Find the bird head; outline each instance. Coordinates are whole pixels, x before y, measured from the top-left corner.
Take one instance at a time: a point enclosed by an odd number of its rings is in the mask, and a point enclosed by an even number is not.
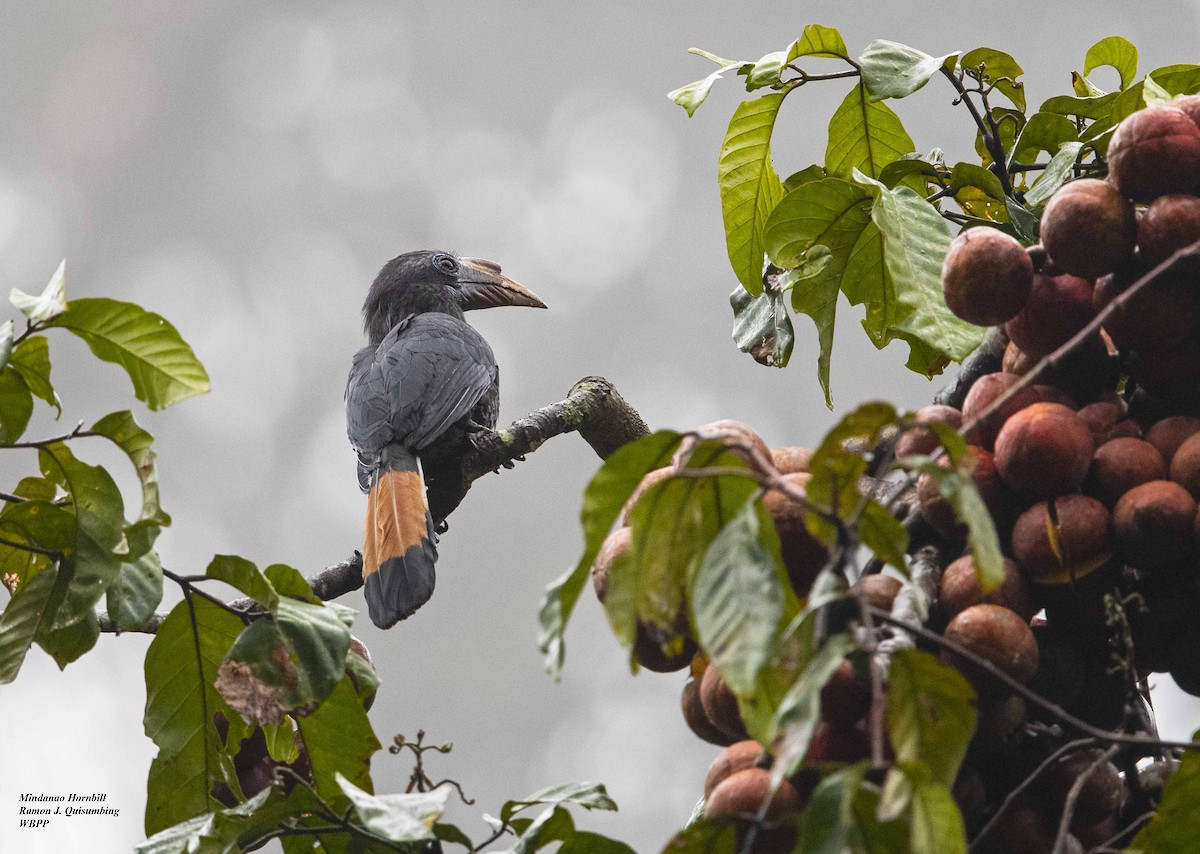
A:
[[[406,253],[390,261],[383,267],[370,289],[363,308],[365,329],[373,342],[379,342],[393,326],[409,314],[437,311],[461,317],[466,310],[506,306],[547,307],[541,299],[520,284],[502,274],[499,264],[481,259],[461,257],[446,251],[423,250]]]

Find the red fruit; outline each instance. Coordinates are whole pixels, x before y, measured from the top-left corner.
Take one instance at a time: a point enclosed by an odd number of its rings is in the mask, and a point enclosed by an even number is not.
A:
[[[1011,537],[1012,552],[1027,580],[1045,591],[1069,586],[1106,565],[1111,557],[1110,513],[1097,499],[1071,493],[1033,505],[1016,520]]]
[[[862,725],[836,725],[822,720],[815,726],[805,758],[805,763],[836,762],[850,764],[866,759],[870,754],[870,741]]]
[[[913,455],[930,455],[942,445],[934,432],[926,428],[917,426],[905,431],[897,441],[894,455],[898,458]],[[957,430],[962,425],[962,412],[954,407],[936,404],[923,407],[914,413],[915,421],[919,424],[942,423]]]
[[[1135,202],[1149,203],[1159,196],[1175,193],[1191,193],[1200,185],[1200,127],[1180,109],[1171,105],[1144,109],[1131,115],[1118,124],[1109,143],[1107,154],[1109,178],[1120,192]]]
[[[1036,403],[1008,418],[997,437],[995,447],[995,462],[1000,475],[1007,484],[1019,493],[1035,500],[1072,492],[1081,485],[1088,471],[1094,450],[1091,433],[1086,424],[1071,410],[1061,404]]]
[[[1137,222],[1133,206],[1114,187],[1102,180],[1083,178],[1064,184],[1047,202],[1041,219],[1040,234],[1042,242],[1056,268],[1072,275],[1092,279],[1109,272],[1126,262],[1133,253],[1137,232]]]
[[[1200,498],[1200,434],[1195,434],[1186,439],[1177,449],[1171,459],[1170,466],[1170,478],[1187,489],[1193,497]]]
[[[975,560],[971,554],[966,554],[951,563],[943,572],[938,603],[944,619],[948,620],[967,608],[975,605],[988,603],[1003,606],[1015,612],[1027,620],[1032,617],[1036,610],[1031,603],[1028,589],[1015,561],[1008,558],[1003,559],[1004,578],[1000,586],[989,593],[984,593],[977,578]]]
[[[1125,409],[1120,405],[1107,400],[1096,402],[1083,407],[1077,413],[1085,422],[1091,431],[1097,448],[1112,439],[1125,437],[1142,438],[1141,428],[1132,419],[1128,418]]]
[[[1134,438],[1118,438],[1104,443],[1096,450],[1085,484],[1085,491],[1111,508],[1129,490],[1144,483],[1166,478],[1167,468],[1162,456],[1154,446],[1145,440]]]
[[[830,557],[826,546],[809,532],[805,522],[806,509],[804,504],[776,490],[769,490],[763,497],[764,505],[771,514],[780,540],[782,557],[791,584],[797,595],[803,597],[809,592],[815,579]],[[806,472],[786,474],[783,478],[803,491],[812,476]]]
[[[1179,415],[1181,416],[1170,416],[1160,419],[1150,426],[1146,433],[1146,440],[1157,448],[1169,467],[1178,448],[1190,437],[1200,433],[1200,418]]]
[[[703,708],[700,698],[700,681],[696,679],[690,679],[685,683],[681,696],[681,708],[686,724],[697,737],[709,743],[721,746],[732,744],[735,740],[719,729],[709,720]]]
[[[704,784],[704,795],[707,799],[716,787],[727,778],[738,772],[751,768],[762,768],[767,766],[769,757],[758,742],[751,740],[742,740],[734,743],[724,748],[712,762],[707,773]]]
[[[1175,251],[1190,245],[1200,239],[1200,198],[1189,194],[1173,194],[1156,198],[1146,210],[1138,225],[1138,245],[1141,258],[1147,265],[1154,266],[1170,257]]]
[[[1028,254],[1016,239],[992,227],[984,226],[961,231],[951,243],[942,267],[942,283],[946,304],[955,315],[967,322],[982,326],[996,325],[1005,322],[1019,311],[1028,297],[1033,277],[1033,266]]]
[[[714,788],[705,805],[704,816],[708,818],[725,815],[753,819],[769,796],[771,772],[760,768],[748,768],[731,775]],[[804,806],[804,799],[791,783],[784,780],[771,798],[765,817],[767,822],[778,822],[801,811]]]
[[[821,719],[837,726],[848,726],[863,718],[869,710],[872,697],[869,684],[858,676],[851,661],[847,659],[840,664],[820,693],[820,709]]]
[[[710,665],[705,671],[700,684],[700,699],[705,715],[714,726],[733,740],[746,740],[748,734],[742,721],[736,695],[732,691],[714,667]]]
[[[1093,285],[1089,280],[1072,275],[1047,276],[1040,274],[1034,277],[1030,296],[1022,310],[1005,324],[1005,330],[1012,342],[1031,357],[1039,358],[1053,352],[1083,328],[1096,315],[1092,300]]]
[[[1128,565],[1149,570],[1162,570],[1180,564],[1193,553],[1193,532],[1197,508],[1196,501],[1188,491],[1177,483],[1165,480],[1155,480],[1135,487],[1124,494],[1116,504],[1113,513],[1114,538]]]
[[[1031,679],[1038,667],[1038,646],[1028,624],[1018,615],[1005,607],[989,604],[980,604],[968,608],[956,615],[947,626],[944,635],[947,640],[954,642],[993,664],[1000,670],[1019,682],[1025,683]],[[944,650],[941,658],[960,670],[981,695],[998,696],[1008,692],[1008,688],[982,668],[964,658]]]

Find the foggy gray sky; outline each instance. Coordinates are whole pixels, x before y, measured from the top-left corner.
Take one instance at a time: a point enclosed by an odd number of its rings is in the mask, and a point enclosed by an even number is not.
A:
[[[1025,66],[1031,105],[1066,88],[1092,41],[1121,33],[1141,48],[1142,70],[1196,59],[1196,4],[1164,1],[1135,13],[1127,2],[881,3],[242,2],[6,2],[0,5],[0,289],[39,290],[66,256],[68,296],[101,295],[135,301],[170,318],[209,368],[214,392],[159,414],[143,410],[118,368],[94,362],[80,343],[53,336],[54,377],[70,424],[129,407],[156,437],[164,504],[176,522],[159,541],[165,566],[198,574],[216,552],[293,565],[310,574],[358,547],[364,508],[343,426],[342,393],[351,355],[361,344],[359,306],[382,262],[410,248],[443,247],[494,260],[551,305],[548,313],[513,309],[472,316],[501,363],[503,423],[560,398],[583,375],[606,375],[654,427],[686,428],[727,416],[751,422],[771,444],[815,444],[832,422],[816,380],[812,324],[799,317],[792,365],[782,372],[759,367],[731,346],[728,295],[735,283],[725,255],[715,176],[720,138],[742,91],[739,80],[723,80],[692,121],[664,93],[712,70],[688,46],[747,60],[784,47],[810,22],[839,27],[854,53],[879,36],[939,54],[986,45],[1010,51]],[[417,616],[382,634],[362,615],[355,632],[370,646],[384,681],[371,719],[382,740],[424,728],[432,741],[454,741],[454,753],[431,760],[431,774],[457,778],[478,802],[449,816],[473,837],[487,832],[479,816],[545,785],[576,780],[604,781],[621,810],[578,822],[653,852],[687,819],[715,750],[689,734],[677,709],[683,675],[631,674],[590,592],[569,628],[566,673],[557,685],[543,674],[534,637],[541,588],[578,558],[580,493],[599,462],[577,436],[552,440],[513,471],[481,480],[455,515],[440,550],[438,592]],[[140,839],[151,743],[142,732],[144,637],[108,637],[63,674],[35,647],[16,683],[0,690],[0,851],[123,851]],[[915,409],[940,386],[904,371],[901,345],[876,353],[858,327],[861,311],[842,306],[832,363],[837,411],[878,396]],[[844,81],[791,95],[774,144],[777,169],[784,175],[824,157],[824,123],[847,89]],[[896,107],[922,151],[939,144],[960,160],[971,157],[969,125],[938,81]],[[16,792],[106,791],[121,817],[74,819],[38,836],[16,829]],[[372,765],[377,792],[401,791],[411,767],[382,751]],[[1189,736],[1197,718],[1195,702],[1162,711],[1166,734]],[[76,452],[111,466],[129,497],[136,489],[123,458],[90,444]],[[0,458],[5,484],[36,467],[32,452]],[[56,429],[42,416],[30,432]]]

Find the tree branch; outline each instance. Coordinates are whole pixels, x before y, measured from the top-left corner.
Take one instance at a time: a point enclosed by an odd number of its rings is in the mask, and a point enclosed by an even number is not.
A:
[[[430,507],[436,521],[442,521],[457,505],[475,480],[534,451],[551,437],[576,431],[603,460],[621,446],[649,434],[649,429],[637,411],[626,402],[606,378],[590,376],[575,383],[564,400],[539,409],[499,431],[484,431],[473,438],[470,449],[461,460],[461,477],[450,492],[444,488],[430,495]],[[306,578],[315,595],[323,601],[329,601],[363,587],[362,558],[356,550],[355,555]],[[244,598],[229,602],[227,607],[246,616],[261,610],[253,599]],[[142,625],[123,630],[155,634],[166,614],[155,614]],[[122,631],[104,612],[99,616],[101,631],[115,633]]]

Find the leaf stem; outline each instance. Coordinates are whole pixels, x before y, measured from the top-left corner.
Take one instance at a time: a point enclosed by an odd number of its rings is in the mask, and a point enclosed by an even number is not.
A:
[[[970,98],[960,76],[950,69],[944,66],[940,69],[959,94],[958,100],[966,105],[979,130],[985,145],[993,161],[991,170],[1000,181],[1006,197],[1013,198],[1013,190],[1010,177],[1005,166],[1005,154],[998,135],[998,129],[989,112],[986,122],[981,115],[976,105]]]
[[[95,436],[99,434],[83,430],[84,422],[80,421],[74,429],[65,434],[47,439],[12,443],[0,443],[0,448],[15,449],[29,449],[33,448],[40,449],[52,444],[68,441],[75,438]]]
[[[0,545],[45,556],[50,558],[55,561],[61,561],[63,557],[63,553],[58,551],[43,549],[38,547],[9,540],[5,538],[0,538]]]

